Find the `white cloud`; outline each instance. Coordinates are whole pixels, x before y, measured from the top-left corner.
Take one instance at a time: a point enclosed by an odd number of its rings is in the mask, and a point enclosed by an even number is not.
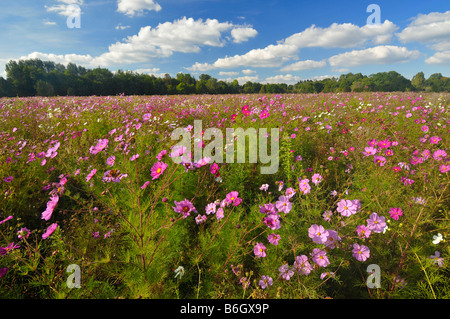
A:
[[[155,28],[148,26],[142,27],[138,33],[110,45],[107,51],[97,56],[72,54],[58,55],[38,52],[34,52],[23,58],[30,58],[37,57],[42,59],[51,60],[62,63],[72,62],[81,65],[89,67],[101,66],[106,67],[138,63],[148,63],[151,59],[171,56],[174,52],[189,53],[197,53],[201,51],[201,47],[206,46],[221,47],[226,44],[223,34],[235,28],[234,24],[227,22],[220,22],[215,19],[211,19],[203,20],[183,17],[182,19],[158,24]],[[206,67],[200,64],[191,69],[198,70],[202,70]]]
[[[300,48],[310,47],[333,48],[348,48],[363,45],[367,43],[382,44],[389,42],[391,39],[393,34],[398,28],[395,24],[385,19],[384,23],[371,25],[367,24],[362,27],[349,23],[345,23],[341,24],[335,23],[326,28],[321,28],[313,25],[301,32],[292,35],[283,42],[287,44],[292,44]]]
[[[236,28],[231,31],[231,35],[234,40],[232,40],[236,43],[240,43],[248,41],[249,38],[253,38],[254,37],[258,34],[257,30],[254,29],[249,27],[238,27],[240,28]]]
[[[267,77],[263,82],[264,83],[269,83],[276,84],[285,83],[289,85],[290,84],[294,84],[300,81],[302,79],[298,76],[295,76],[291,74],[286,74],[284,75],[276,75],[271,77]]]
[[[119,24],[114,28],[117,30],[122,30],[130,28],[130,26],[128,25],[124,26],[124,25]]]
[[[325,67],[326,65],[326,61],[324,60],[319,61],[309,60],[305,60],[303,61],[299,61],[292,64],[286,66],[281,69],[281,71],[298,71],[307,70]]]
[[[195,69],[209,70],[219,68],[232,68],[241,66],[262,67],[279,67],[286,62],[297,58],[298,51],[302,48],[311,47],[334,48],[347,48],[360,46],[369,43],[378,44],[385,43],[391,40],[393,34],[398,27],[387,19],[384,23],[376,25],[367,25],[360,27],[350,23],[339,24],[335,23],[326,28],[320,28],[313,25],[301,32],[293,34],[284,40],[280,41],[275,45],[271,44],[264,48],[254,49],[242,55],[236,55],[231,57],[219,58],[213,64],[203,63],[196,63],[190,68]]]
[[[428,65],[429,64],[450,65],[450,51],[445,51],[441,52],[438,52],[436,53],[432,56],[426,59],[425,61]]]
[[[349,67],[362,65],[375,64],[389,64],[406,62],[418,58],[421,54],[418,50],[411,51],[404,47],[394,46],[378,46],[362,50],[355,50],[336,55],[329,58],[329,62],[332,67],[341,66],[345,66]]]
[[[404,43],[408,42],[431,43],[437,44],[442,41],[448,42],[450,38],[450,11],[442,13],[438,12],[434,12],[427,14],[420,14],[416,17],[413,20],[407,27],[400,32],[396,34],[400,41]]]
[[[84,4],[84,0],[56,0],[59,4],[51,6],[45,6],[47,12],[53,12],[66,17],[78,15],[82,12],[80,7]]]
[[[231,77],[227,78],[219,79],[220,80],[228,82],[233,82],[231,81],[237,80],[240,86],[250,81],[251,82],[259,82],[259,78],[256,74],[255,76],[244,76],[232,78]]]
[[[246,69],[242,70],[242,73],[246,75],[248,75],[256,73],[256,71],[249,69]]]
[[[49,19],[44,19],[43,22],[45,25],[56,25],[56,22],[48,20]]]
[[[117,11],[129,16],[142,15],[146,11],[154,11],[158,12],[163,8],[159,4],[152,0],[117,0],[117,7],[118,5]]]
[[[219,75],[222,76],[234,76],[239,74],[239,72],[228,72],[223,71],[219,72]]]

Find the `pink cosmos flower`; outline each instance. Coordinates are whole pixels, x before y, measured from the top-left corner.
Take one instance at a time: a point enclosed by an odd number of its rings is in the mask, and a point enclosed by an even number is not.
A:
[[[265,253],[266,248],[263,243],[257,243],[254,248],[254,252],[255,256],[259,258],[267,256],[266,255],[266,251]]]
[[[374,157],[374,163],[379,165],[380,166],[384,166],[386,162],[386,158],[382,156],[377,155],[377,156]]]
[[[441,173],[445,173],[449,171],[450,171],[450,165],[446,165],[444,164],[439,166],[439,170]]]
[[[278,243],[281,238],[281,236],[277,234],[273,233],[272,233],[268,235],[268,239],[269,243],[273,244],[274,245],[278,245]]]
[[[47,203],[47,205],[46,209],[41,215],[41,219],[43,219],[47,221],[51,218],[53,212],[59,200],[59,196],[55,194],[56,195],[53,195]]]
[[[167,151],[165,150],[160,151],[156,156],[156,159],[159,161],[161,161],[162,157],[167,154]]]
[[[216,217],[218,220],[222,220],[220,219],[224,218],[224,211],[222,207],[219,207],[216,212]]]
[[[358,225],[356,229],[357,233],[360,238],[369,238],[370,234],[371,234],[371,230],[364,225]]]
[[[90,173],[88,174],[86,178],[86,182],[89,182],[96,173],[97,171],[97,169],[92,169]]]
[[[302,179],[301,181],[300,179],[299,187],[300,193],[304,194],[308,194],[309,193],[311,188],[309,184],[309,179]]]
[[[104,149],[105,149],[109,142],[109,140],[107,139],[100,139],[96,145],[95,146],[91,146],[89,150],[91,154],[97,154],[103,150]]]
[[[205,207],[205,211],[207,215],[212,214],[214,214],[216,211],[216,205],[213,201],[213,203],[210,203]]]
[[[211,164],[210,169],[211,174],[215,175],[217,178],[219,173],[220,168],[218,164],[214,162],[215,163]]]
[[[356,243],[354,244],[353,245],[353,251],[352,249],[353,257],[355,258],[359,261],[363,262],[367,260],[370,256],[370,251],[368,247],[363,245],[360,245]]]
[[[268,226],[270,229],[274,230],[279,229],[281,226],[281,222],[279,217],[278,214],[270,214],[265,217],[264,217],[263,221],[267,227]]]
[[[432,136],[430,139],[430,144],[437,144],[443,139],[437,136]]]
[[[367,227],[372,231],[376,233],[379,233],[383,231],[386,226],[385,217],[383,216],[377,216],[379,215],[375,212],[370,215],[369,219],[367,219]]]
[[[259,116],[261,120],[266,118],[269,117],[270,114],[267,109],[263,109],[265,110],[262,110]]]
[[[130,159],[130,161],[133,161],[137,159],[138,157],[139,159],[139,154],[134,154]]]
[[[343,216],[347,217],[351,215],[356,213],[357,208],[352,201],[343,199],[337,204],[337,211]]]
[[[58,226],[57,223],[54,223],[50,225],[46,230],[46,232],[42,235],[42,239],[46,239],[47,238],[55,231]]]
[[[141,187],[141,189],[145,189],[150,183],[150,181],[146,181]]]
[[[322,176],[319,174],[317,173],[313,175],[312,178],[312,182],[317,186],[322,180]]]
[[[329,229],[325,231],[329,233],[328,234],[326,242],[324,243],[327,247],[332,249],[336,248],[337,243],[341,240],[340,236],[338,236],[338,234],[336,231]]]
[[[13,250],[13,249],[20,248],[20,246],[18,245],[14,245],[14,242],[12,242],[5,247],[0,247],[0,256],[4,256],[5,255],[9,252]]]
[[[18,232],[17,230],[17,235],[19,239],[26,238],[28,238],[30,234],[30,230],[28,228],[24,227],[22,227]]]
[[[391,146],[391,142],[388,140],[382,140],[378,142],[378,147],[381,148],[389,148]]]
[[[390,216],[392,219],[396,220],[400,219],[398,218],[403,215],[403,213],[401,209],[402,208],[391,208],[389,212]]]
[[[260,209],[260,213],[267,214],[267,215],[271,214],[275,214],[277,213],[276,210],[275,205],[271,203],[267,203],[269,204],[259,205]]]
[[[189,200],[185,199],[184,201],[179,201],[181,202],[174,201],[174,202],[176,206],[175,207],[171,207],[173,208],[175,212],[184,214],[183,215],[183,218],[188,218],[186,217],[190,216],[190,212],[196,212],[196,210],[194,206]]]
[[[311,254],[313,262],[317,264],[320,267],[327,267],[330,263],[325,250],[317,249],[319,248],[314,248],[312,253]]]
[[[375,155],[377,153],[377,149],[373,147],[369,146],[370,147],[365,147],[364,150],[363,154],[366,156]]]
[[[329,235],[328,230],[327,232],[323,226],[314,224],[315,225],[310,226],[308,230],[308,236],[316,243],[321,244],[326,242]]]
[[[291,198],[295,195],[296,192],[295,191],[292,187],[290,187],[286,189],[285,196],[290,199]]]
[[[282,196],[279,197],[275,204],[278,211],[283,213],[288,214],[292,208],[292,204],[287,196],[282,195]]]
[[[436,161],[440,161],[444,159],[447,155],[447,153],[443,150],[439,150],[441,149],[435,151],[434,150],[433,157]]]
[[[205,215],[200,215],[200,214],[195,217],[196,224],[200,224],[206,221],[207,220],[207,216]]]
[[[242,201],[242,199],[238,197],[238,193],[237,191],[233,191],[229,193],[226,196],[225,200],[226,200],[228,204],[233,204],[233,206],[238,206]]]
[[[9,216],[1,221],[0,220],[0,224],[2,224],[14,218],[13,217],[11,214],[10,216]]]
[[[308,275],[313,269],[312,265],[308,262],[308,257],[305,255],[299,255],[301,256],[296,256],[294,263],[294,268],[302,275]]]
[[[154,180],[160,177],[167,168],[168,166],[166,163],[159,161],[152,166],[151,171],[152,180]]]

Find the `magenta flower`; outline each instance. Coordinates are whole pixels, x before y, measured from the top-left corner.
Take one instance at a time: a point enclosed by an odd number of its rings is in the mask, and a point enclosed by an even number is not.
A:
[[[285,196],[289,199],[293,197],[296,193],[294,189],[291,187],[290,187],[286,189]]]
[[[276,214],[276,208],[274,204],[270,203],[262,205],[259,205],[260,209],[260,213],[266,214],[268,215],[272,214]]]
[[[220,220],[224,218],[224,211],[222,207],[219,207],[216,212],[216,217],[219,221]]]
[[[378,155],[374,156],[374,163],[379,165],[380,166],[384,166],[386,162],[386,158],[382,156]]]
[[[447,165],[443,164],[439,166],[439,170],[441,173],[445,173],[449,171],[450,171],[450,165]]]
[[[237,191],[233,191],[227,194],[225,199],[227,204],[233,204],[233,206],[238,206],[242,201],[242,199],[237,196],[239,195]]]
[[[430,139],[430,144],[437,144],[443,139],[437,136],[432,136]]]
[[[205,215],[200,215],[200,214],[195,217],[196,224],[200,224],[206,221],[207,220],[207,216]]]
[[[379,215],[375,212],[370,215],[369,219],[367,219],[367,227],[372,231],[376,233],[379,233],[383,231],[386,226],[385,217],[383,216],[377,216]]]
[[[145,189],[150,183],[150,181],[146,181],[141,187],[141,189]]]
[[[53,212],[59,200],[59,196],[55,194],[56,195],[53,195],[47,203],[47,205],[46,209],[41,215],[41,219],[43,219],[47,221],[51,218]]]
[[[219,173],[220,168],[217,163],[213,163],[212,165],[211,163],[210,170],[211,174],[215,175],[217,178]]]
[[[160,151],[156,156],[156,159],[159,161],[161,161],[163,156],[167,154],[167,151],[165,150]]]
[[[264,224],[273,230],[279,229],[281,227],[281,223],[278,214],[268,214],[263,220]]]
[[[89,150],[91,154],[97,154],[103,150],[104,149],[105,149],[109,142],[109,140],[107,139],[100,139],[96,145],[91,147]]]
[[[433,157],[436,161],[440,161],[444,159],[447,155],[447,154],[444,150],[440,150],[441,149],[434,151],[433,156]]]
[[[286,214],[289,213],[292,208],[292,204],[287,196],[281,195],[276,203],[276,207],[279,212],[282,212]]]
[[[266,257],[266,251],[265,253],[266,248],[263,243],[257,243],[254,248],[254,252],[255,256],[259,258],[264,257]]]
[[[302,194],[307,194],[309,193],[311,188],[309,184],[309,179],[301,179],[299,183],[299,189]]]
[[[4,177],[4,182],[8,182],[6,183],[12,182],[14,178],[12,177],[14,176],[10,176],[5,178]]]
[[[294,263],[294,267],[300,274],[304,275],[308,275],[313,270],[313,266],[308,262],[308,258],[306,255],[302,255],[300,256],[296,256]]]
[[[28,238],[30,234],[30,230],[28,228],[24,227],[21,228],[21,229],[17,231],[17,234],[19,239]]]
[[[45,232],[42,236],[42,239],[46,239],[47,238],[55,231],[58,226],[57,223],[54,223],[52,224],[47,228]]]
[[[213,201],[213,203],[209,203],[205,208],[205,210],[207,215],[212,214],[214,214],[216,211],[216,205]]]
[[[353,245],[353,251],[352,249],[353,257],[355,258],[359,261],[363,262],[367,260],[370,256],[370,251],[368,247],[363,245],[360,245],[356,243],[354,244]]]
[[[272,233],[268,235],[268,239],[269,243],[273,244],[274,245],[278,245],[278,243],[281,238],[281,236],[277,234],[273,233]]]
[[[266,118],[269,117],[270,114],[268,110],[267,109],[263,109],[265,110],[262,110],[259,116],[261,120]]]
[[[308,230],[308,236],[316,243],[321,244],[326,242],[329,235],[328,231],[325,230],[323,226],[314,224],[315,225],[310,226]]]
[[[363,155],[367,156],[374,155],[376,154],[377,150],[377,149],[371,146],[367,147],[365,147],[364,150]]]
[[[0,220],[0,224],[2,224],[12,219],[14,217],[11,215],[9,216],[1,221]]]
[[[356,229],[357,233],[360,238],[369,238],[370,234],[371,234],[371,230],[364,225],[358,225]]]
[[[189,200],[185,199],[184,201],[179,201],[181,202],[174,201],[174,202],[176,206],[175,207],[171,207],[173,208],[175,212],[184,214],[183,215],[183,218],[188,218],[186,217],[190,216],[190,212],[196,212],[196,210],[194,206]]]
[[[262,290],[273,284],[273,279],[269,276],[262,275],[261,279],[258,283]]]
[[[111,156],[107,159],[106,164],[109,166],[113,166],[115,162],[115,158],[116,159],[114,155]]]
[[[17,248],[21,248],[20,247],[19,245],[14,245],[14,242],[12,242],[5,247],[0,247],[0,256],[4,256],[5,255],[9,252]]]
[[[165,163],[159,161],[155,163],[151,169],[151,172],[152,180],[154,180],[160,177],[167,168],[169,166]]]
[[[390,215],[392,219],[396,220],[400,219],[398,218],[403,215],[403,213],[401,209],[402,208],[391,208],[389,212]]]
[[[90,173],[86,176],[86,182],[89,182],[96,173],[97,171],[97,169],[92,169]]]
[[[317,249],[319,248],[314,248],[312,253],[311,254],[313,262],[317,264],[320,267],[327,267],[330,263],[325,250]]]
[[[343,216],[347,217],[351,215],[356,213],[357,208],[353,202],[354,201],[342,199],[337,205],[337,211]]]
[[[138,157],[139,159],[139,154],[137,154],[133,155],[130,159],[130,161],[133,161],[137,159]]]

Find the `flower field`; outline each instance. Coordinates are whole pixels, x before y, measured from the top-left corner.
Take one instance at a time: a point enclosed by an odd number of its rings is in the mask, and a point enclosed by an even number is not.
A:
[[[210,299],[233,298],[275,299],[320,298],[450,298],[449,241],[450,213],[449,170],[450,93],[395,93],[365,92],[359,93],[140,96],[38,97],[0,99],[0,297],[5,298],[86,299],[109,298],[191,298]],[[219,143],[235,161],[217,162],[212,159],[219,151],[210,147],[213,139],[202,138],[210,127],[225,133],[230,128],[266,130],[272,158],[279,165],[268,175],[260,170],[270,164],[265,161],[251,159],[252,140],[241,161],[233,144],[246,141],[236,135]],[[195,131],[195,119],[202,122],[201,135],[192,139],[193,152],[178,146],[172,134],[177,128],[189,135]],[[200,159],[194,157],[196,149],[204,150]]]

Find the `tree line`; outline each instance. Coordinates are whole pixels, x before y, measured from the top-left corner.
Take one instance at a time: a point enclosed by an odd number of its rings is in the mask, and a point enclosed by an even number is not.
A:
[[[230,82],[217,79],[206,74],[202,74],[196,79],[188,73],[178,73],[175,78],[167,74],[161,77],[129,71],[118,70],[114,72],[102,67],[90,69],[70,63],[66,66],[62,64],[38,59],[30,59],[17,61],[11,60],[6,65],[6,79],[0,76],[0,97],[49,96],[67,96],[112,95],[122,94],[129,95],[160,95],[183,94],[229,94],[252,93],[318,93],[322,92],[407,91],[450,92],[450,78],[438,73],[432,74],[426,79],[423,72],[419,72],[410,80],[395,71],[381,72],[367,76],[360,73],[347,73],[336,77],[317,80],[306,80],[290,85],[284,83],[272,84],[263,84],[249,81],[241,86],[236,79]]]

